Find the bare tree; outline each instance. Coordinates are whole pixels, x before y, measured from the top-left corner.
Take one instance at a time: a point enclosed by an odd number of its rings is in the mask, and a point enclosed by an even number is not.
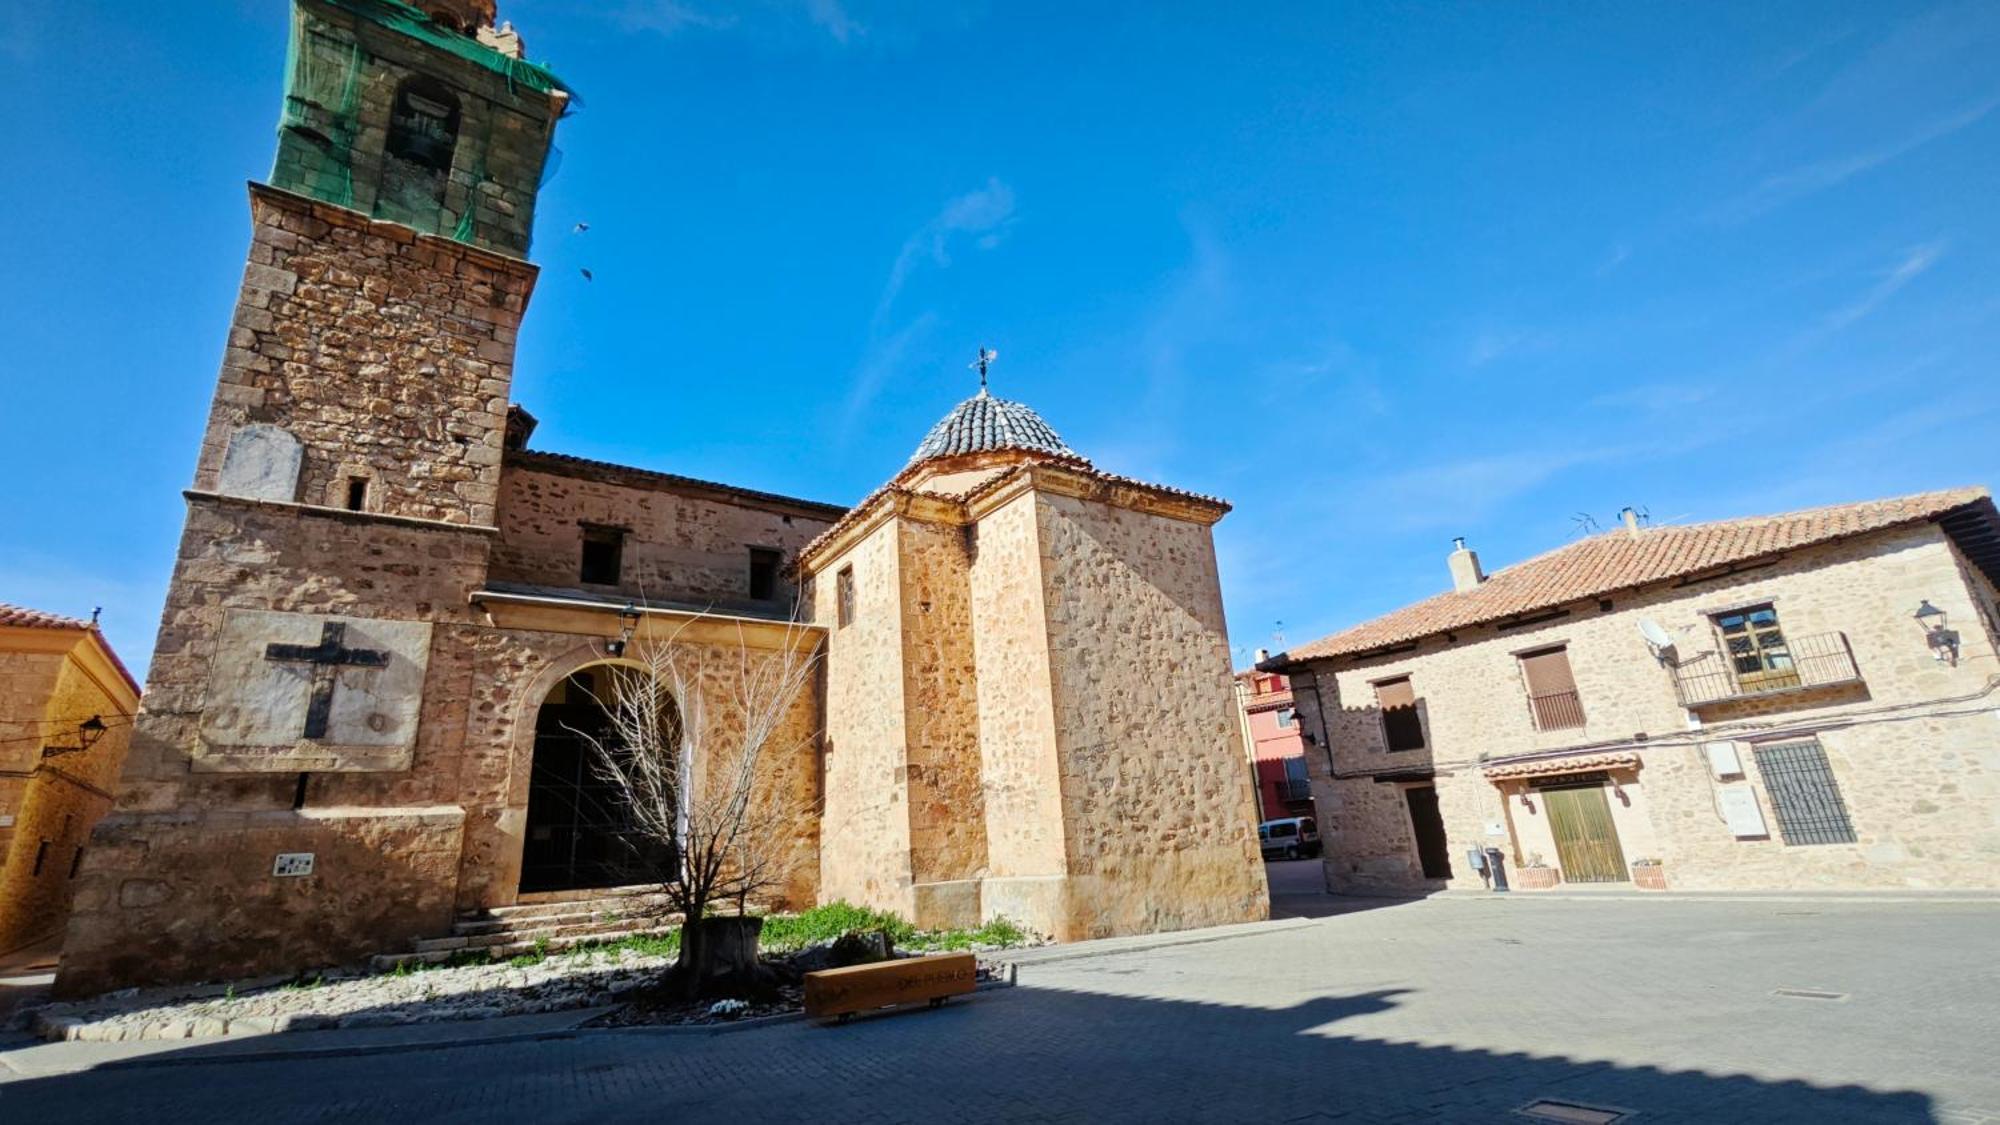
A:
[[[602,733],[576,731],[592,751],[594,768],[629,809],[628,864],[639,879],[660,884],[684,921],[678,958],[666,985],[670,992],[685,997],[755,992],[770,983],[756,956],[761,920],[747,915],[752,900],[777,887],[817,801],[785,792],[779,777],[788,757],[810,752],[819,732],[813,724],[797,722],[797,703],[811,686],[821,653],[798,624],[788,623],[778,648],[751,648],[739,623],[697,615],[658,635],[648,618],[626,652],[630,662],[611,666],[609,695],[598,699],[609,721]],[[689,630],[703,621],[737,629],[735,644],[694,643],[686,639]],[[733,905],[735,916],[709,917],[712,908]]]

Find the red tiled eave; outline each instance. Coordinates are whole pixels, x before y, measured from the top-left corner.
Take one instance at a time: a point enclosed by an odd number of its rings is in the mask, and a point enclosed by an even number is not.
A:
[[[1261,667],[1279,672],[1308,661],[1397,646],[1473,626],[1516,619],[1582,601],[1712,571],[1790,551],[1925,521],[1945,522],[1948,530],[1968,516],[1988,528],[2000,524],[1988,489],[1972,487],[1695,525],[1643,528],[1636,535],[1620,527],[1495,572],[1473,591],[1444,593],[1278,655]],[[1990,555],[1973,561],[1990,569],[1996,562]]]

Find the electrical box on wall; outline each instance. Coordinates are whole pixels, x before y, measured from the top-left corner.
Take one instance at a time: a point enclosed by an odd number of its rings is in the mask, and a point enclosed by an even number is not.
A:
[[[1735,742],[1708,742],[1704,746],[1712,775],[1718,779],[1741,776],[1745,773]]]
[[[1760,838],[1769,836],[1768,828],[1754,789],[1746,784],[1724,788],[1719,791],[1718,800],[1721,813],[1732,834],[1738,838]]]
[[[300,877],[312,875],[314,867],[315,853],[283,853],[276,856],[272,873],[274,877]]]

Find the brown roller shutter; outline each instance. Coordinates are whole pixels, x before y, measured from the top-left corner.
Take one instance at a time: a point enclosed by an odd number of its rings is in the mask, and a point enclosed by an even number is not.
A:
[[[1408,676],[1374,684],[1378,705],[1385,710],[1401,707],[1414,707],[1416,700],[1411,682]]]
[[[1520,659],[1531,695],[1538,696],[1574,691],[1576,685],[1565,647],[1521,655]]]

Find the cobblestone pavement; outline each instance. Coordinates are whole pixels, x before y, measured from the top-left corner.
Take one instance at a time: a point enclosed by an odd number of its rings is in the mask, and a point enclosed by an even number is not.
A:
[[[2000,1122],[2000,906],[1988,903],[1846,903],[1538,900],[1516,896],[1383,904],[1218,940],[1022,965],[1020,986],[947,1007],[831,1028],[794,1024],[715,1035],[614,1034],[326,1059],[114,1068],[0,1084],[0,1121],[855,1121],[1515,1121],[1513,1110],[1539,1098],[1636,1111],[1638,1122]],[[161,1058],[200,1061],[203,1048],[193,1045]],[[1833,999],[1778,995],[1780,989],[1838,995]]]

